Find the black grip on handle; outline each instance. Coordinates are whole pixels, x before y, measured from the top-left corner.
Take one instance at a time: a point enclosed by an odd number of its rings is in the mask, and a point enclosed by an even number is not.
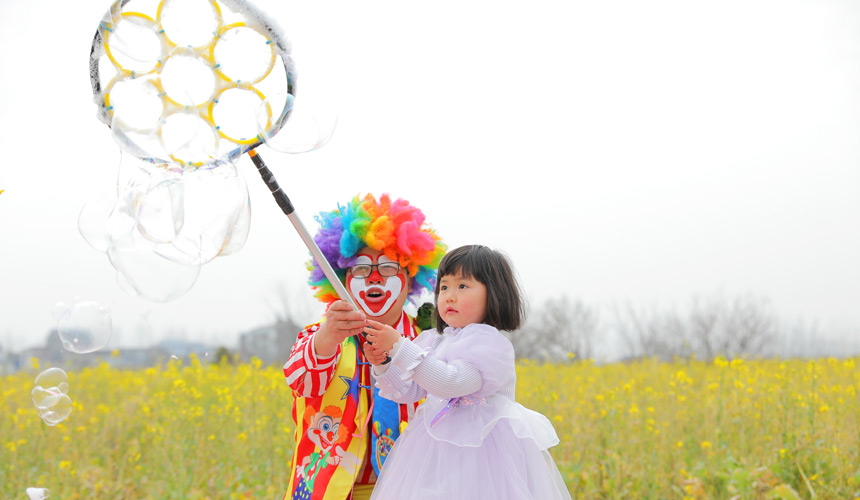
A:
[[[253,150],[248,153],[252,160],[263,180],[269,188],[277,203],[285,214],[289,215],[296,210],[285,193],[280,187],[272,172],[268,169],[260,155]]]

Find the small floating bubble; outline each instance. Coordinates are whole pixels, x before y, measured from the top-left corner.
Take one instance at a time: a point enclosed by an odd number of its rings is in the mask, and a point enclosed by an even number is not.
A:
[[[92,301],[83,301],[75,304],[62,315],[58,323],[58,333],[65,349],[71,352],[80,353],[87,353],[96,351],[104,347],[110,339],[112,334],[112,322],[109,308]]]
[[[47,425],[54,426],[68,418],[72,410],[72,402],[67,393],[69,388],[67,374],[60,368],[51,368],[41,373],[36,379],[31,393],[31,397],[38,414]]]

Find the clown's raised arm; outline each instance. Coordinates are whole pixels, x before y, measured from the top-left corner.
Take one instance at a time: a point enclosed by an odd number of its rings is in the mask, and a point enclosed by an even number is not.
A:
[[[320,324],[314,324],[301,331],[291,351],[290,357],[284,366],[284,373],[288,384],[296,394],[302,397],[314,397],[323,395],[328,388],[334,374],[335,368],[341,352],[341,348],[338,344],[335,355],[324,358],[317,357],[313,348],[313,335],[319,330]]]

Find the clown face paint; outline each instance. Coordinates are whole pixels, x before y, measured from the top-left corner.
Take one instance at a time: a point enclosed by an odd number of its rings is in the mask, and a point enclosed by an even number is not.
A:
[[[379,274],[378,268],[373,268],[372,273],[366,278],[354,278],[350,272],[347,278],[347,287],[355,300],[366,314],[373,317],[384,316],[398,300],[406,287],[406,279],[403,269],[397,276],[385,277]],[[372,265],[387,262],[396,262],[383,255],[377,256],[361,252],[356,259],[356,264]]]

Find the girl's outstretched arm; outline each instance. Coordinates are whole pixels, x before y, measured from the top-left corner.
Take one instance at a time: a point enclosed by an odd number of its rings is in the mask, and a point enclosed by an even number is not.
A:
[[[468,361],[457,359],[447,362],[437,358],[431,353],[442,337],[434,331],[425,331],[414,342],[407,339],[398,340],[391,350],[392,362],[382,367],[374,367],[374,372],[377,377],[377,384],[382,391],[396,397],[384,396],[402,402],[397,398],[429,393],[442,398],[453,398],[471,394],[481,389],[483,384],[481,373]]]

